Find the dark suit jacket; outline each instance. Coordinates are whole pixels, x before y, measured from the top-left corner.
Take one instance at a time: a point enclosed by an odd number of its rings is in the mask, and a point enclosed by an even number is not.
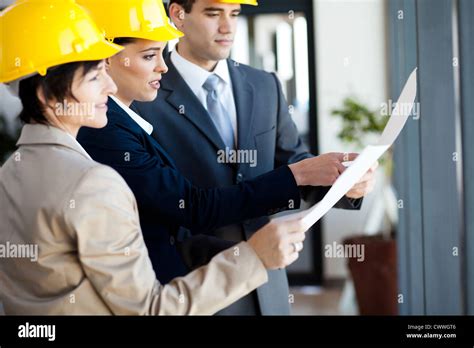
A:
[[[224,188],[215,188],[201,189],[190,183],[177,169],[174,162],[163,148],[111,99],[109,99],[108,123],[106,127],[101,129],[82,128],[78,135],[78,140],[92,157],[99,162],[110,166],[120,173],[132,190],[137,200],[141,225],[144,237],[155,271],[160,282],[167,283],[173,278],[184,275],[189,272],[176,248],[175,242],[182,239],[178,232],[180,225],[198,233],[212,231],[219,227],[279,211],[288,209],[288,201],[292,200],[299,204],[300,194],[292,173],[287,166],[257,178]],[[198,168],[200,164],[199,158],[189,159]],[[179,146],[179,142],[175,141],[175,146]]]
[[[229,60],[228,64],[232,81],[238,121],[238,148],[242,150],[257,150],[257,165],[253,168],[249,163],[239,164],[220,164],[216,159],[218,150],[225,148],[223,141],[205,109],[176,69],[168,56],[166,60],[169,70],[162,80],[162,87],[156,100],[150,103],[134,103],[131,107],[154,126],[153,136],[175,160],[177,166],[183,174],[195,184],[204,187],[223,187],[252,178],[312,156],[301,141],[297,129],[288,112],[288,105],[283,95],[278,78],[274,75]],[[251,294],[222,312],[222,314],[289,314],[289,289],[285,270],[269,271],[269,282],[257,290],[258,300],[254,301]],[[248,239],[254,232],[268,221],[268,217],[262,217],[211,231],[217,237],[229,240],[239,241]],[[344,199],[339,202],[339,207],[353,209],[359,207],[361,202]],[[312,190],[316,200],[320,200],[329,188],[317,187]]]

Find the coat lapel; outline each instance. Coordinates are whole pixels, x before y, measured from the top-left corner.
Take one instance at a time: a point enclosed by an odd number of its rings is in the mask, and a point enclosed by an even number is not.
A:
[[[175,168],[175,164],[171,157],[167,153],[155,139],[147,133],[116,103],[113,99],[109,98],[108,103],[109,110],[107,114],[109,119],[113,120],[113,122],[121,125],[130,131],[136,133],[140,133],[144,135],[151,143],[154,147],[159,153],[162,158],[162,160],[167,161],[169,165]]]
[[[236,105],[237,113],[238,137],[238,149],[244,149],[248,148],[248,144],[250,137],[254,117],[253,113],[254,105],[254,89],[250,83],[247,80],[245,75],[236,62],[229,59],[228,62],[229,71],[233,86],[233,92]]]
[[[219,133],[211,119],[207,111],[186,83],[172,63],[169,55],[166,62],[169,68],[168,72],[162,81],[162,89],[168,91],[169,95],[166,99],[168,103],[172,105],[176,110],[192,123],[195,127],[199,129],[208,140],[218,149],[225,149],[225,145]]]
[[[79,153],[89,160],[93,160],[86,151],[85,151],[75,138],[64,131],[51,125],[37,124],[25,124],[22,129],[20,137],[16,144],[17,146],[24,145],[60,145],[71,149]]]

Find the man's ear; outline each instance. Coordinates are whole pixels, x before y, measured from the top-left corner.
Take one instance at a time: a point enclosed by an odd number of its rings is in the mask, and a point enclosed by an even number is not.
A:
[[[184,26],[184,21],[186,13],[185,12],[184,8],[180,5],[176,3],[172,3],[169,7],[169,14],[170,18],[175,25],[178,29],[182,29]]]
[[[107,71],[109,71],[111,66],[111,61],[109,56],[108,58],[104,59],[105,65],[106,72]]]

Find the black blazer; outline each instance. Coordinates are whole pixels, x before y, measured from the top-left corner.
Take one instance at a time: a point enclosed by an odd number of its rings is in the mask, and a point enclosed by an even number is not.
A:
[[[158,279],[163,283],[169,282],[172,278],[184,275],[189,271],[176,248],[176,239],[182,239],[178,232],[180,226],[184,226],[196,234],[210,232],[221,226],[238,223],[246,219],[274,213],[278,211],[289,209],[289,202],[294,202],[294,207],[299,208],[300,194],[290,169],[286,166],[257,178],[227,187],[202,189],[195,186],[180,173],[171,158],[155,139],[149,135],[121,108],[110,98],[108,104],[108,125],[101,129],[82,128],[78,135],[78,140],[94,160],[112,167],[120,173],[132,190],[137,200],[141,225],[145,241]],[[200,158],[190,159],[195,167],[200,167]],[[180,147],[180,140],[175,138],[175,146]]]

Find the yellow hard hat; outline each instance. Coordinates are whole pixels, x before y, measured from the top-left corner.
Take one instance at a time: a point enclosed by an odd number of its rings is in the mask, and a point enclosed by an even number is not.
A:
[[[107,39],[112,40],[116,38],[123,37],[140,38],[155,41],[167,41],[181,37],[183,33],[172,26],[166,14],[165,8],[162,0],[78,0],[79,4],[84,6],[90,13],[97,24],[103,30]]]
[[[219,0],[219,2],[224,3],[241,4],[247,5],[258,6],[258,4],[257,0]]]
[[[0,83],[10,82],[37,73],[46,76],[47,68],[71,62],[99,60],[112,56],[124,48],[111,43],[106,40],[84,9],[76,4],[74,0],[19,0],[0,13],[0,60]]]

